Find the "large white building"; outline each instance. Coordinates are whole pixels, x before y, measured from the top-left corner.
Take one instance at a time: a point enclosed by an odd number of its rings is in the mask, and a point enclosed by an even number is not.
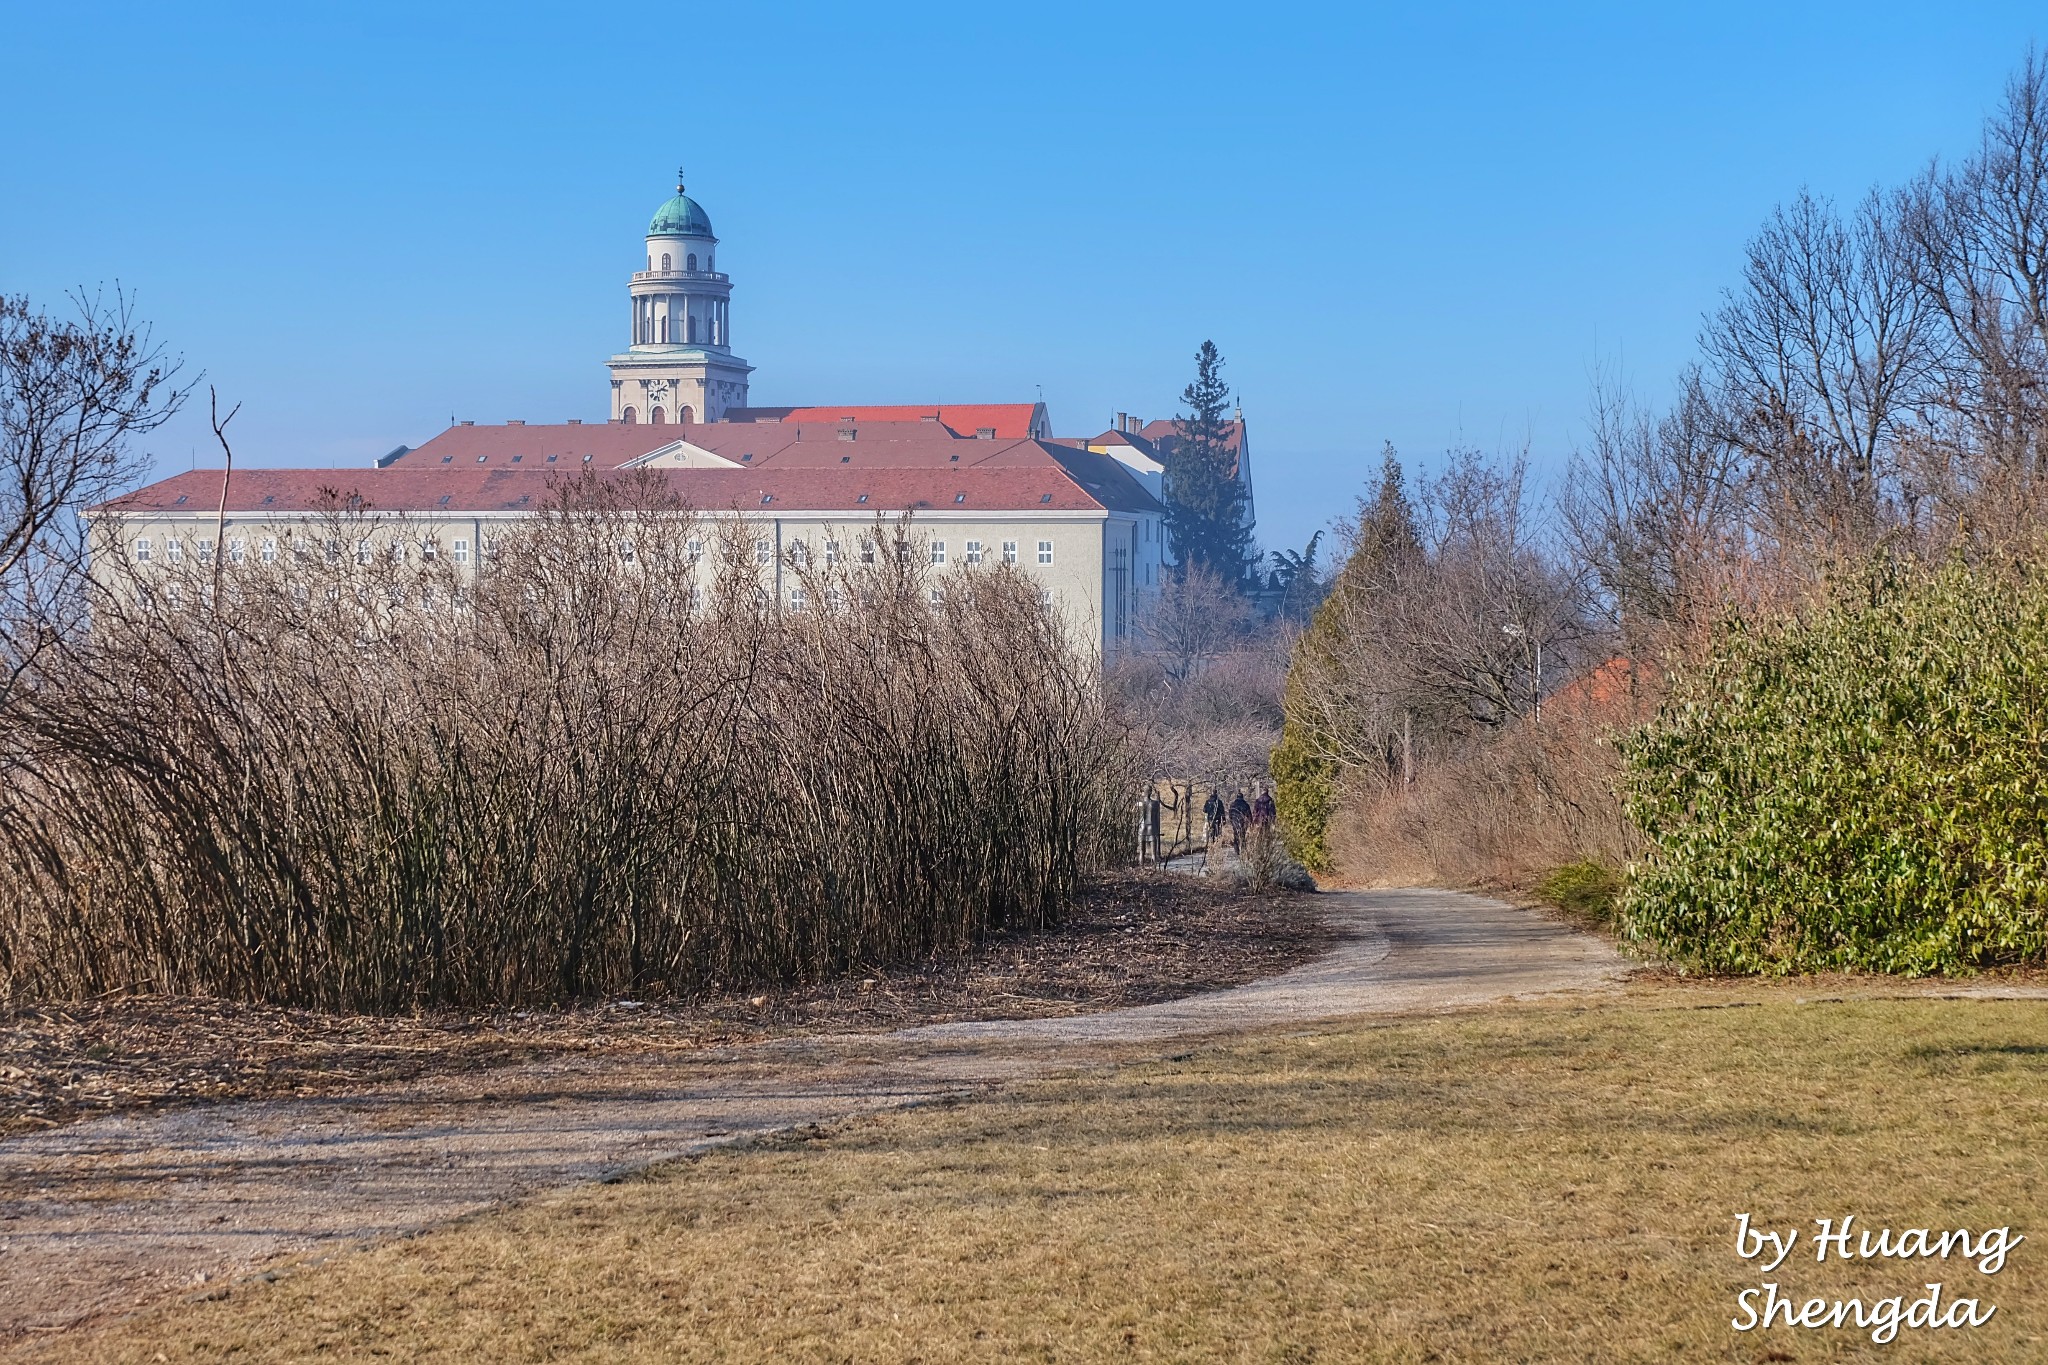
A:
[[[415,448],[400,446],[368,469],[258,469],[188,471],[97,508],[98,551],[145,563],[191,556],[264,557],[298,524],[341,503],[404,523],[404,536],[477,573],[495,528],[530,514],[564,473],[654,471],[682,501],[704,513],[732,513],[756,525],[764,582],[785,609],[804,609],[780,570],[792,558],[857,543],[878,518],[908,513],[935,576],[976,563],[1007,563],[1034,577],[1077,641],[1111,653],[1131,633],[1143,600],[1158,589],[1165,560],[1163,507],[1134,470],[1103,449],[1052,440],[1044,405],[749,407],[749,365],[731,352],[731,278],[717,269],[710,219],[679,187],[648,225],[643,268],[629,279],[632,327],[628,348],[610,358],[610,421],[453,426]]]

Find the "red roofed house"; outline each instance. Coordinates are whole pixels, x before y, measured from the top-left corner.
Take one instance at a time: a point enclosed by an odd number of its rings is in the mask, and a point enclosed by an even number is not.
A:
[[[416,448],[399,446],[368,469],[237,469],[224,492],[219,470],[179,474],[95,509],[96,553],[118,553],[139,564],[193,556],[274,559],[299,525],[340,503],[392,519],[371,553],[436,555],[476,572],[497,529],[531,512],[562,476],[656,470],[679,499],[705,513],[735,513],[759,524],[760,543],[774,548],[761,567],[786,609],[806,606],[780,573],[783,564],[850,551],[883,518],[907,512],[937,580],[961,565],[1008,562],[1039,581],[1044,600],[1065,618],[1075,639],[1110,652],[1131,632],[1141,600],[1158,589],[1164,552],[1163,507],[1131,462],[1089,444],[1053,442],[1043,403],[749,408],[748,365],[730,352],[730,278],[715,271],[710,220],[680,187],[649,224],[645,268],[631,275],[632,342],[611,360],[611,422],[455,424]]]
[[[1177,425],[1171,418],[1146,423],[1129,413],[1116,413],[1113,426],[1095,437],[1059,438],[1060,443],[1109,455],[1123,464],[1157,501],[1164,502],[1164,474],[1179,439]],[[1234,457],[1233,473],[1244,487],[1243,520],[1246,527],[1255,524],[1253,495],[1246,423],[1241,408],[1225,426],[1225,446]]]

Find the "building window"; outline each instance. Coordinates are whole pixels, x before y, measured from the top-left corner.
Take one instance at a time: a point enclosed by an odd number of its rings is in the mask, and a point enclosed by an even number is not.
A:
[[[805,589],[801,586],[793,586],[789,591],[789,603],[792,611],[802,611],[806,609],[807,603],[807,595]]]
[[[840,552],[837,541],[828,538],[825,542],[825,563],[829,567],[838,565]]]
[[[693,537],[687,541],[686,554],[688,562],[695,563],[702,559],[703,551],[703,543],[701,538]]]
[[[662,253],[661,258],[661,271],[666,272],[671,269],[671,253]]]
[[[792,565],[800,568],[808,565],[810,557],[809,548],[805,541],[798,539],[790,543],[787,550],[789,561]]]
[[[650,424],[657,425],[665,424],[665,416],[664,409],[658,405],[652,408],[650,412]]]
[[[1002,543],[1002,563],[1014,566],[1018,561],[1018,542],[1013,540],[1007,540]]]
[[[246,549],[245,542],[241,539],[235,539],[230,541],[228,549],[228,558],[231,563],[240,564],[244,562],[246,557]]]
[[[1054,602],[1051,587],[1041,587],[1039,596],[1041,608],[1050,609]]]
[[[831,611],[836,612],[843,611],[845,604],[844,592],[836,585],[829,585],[826,590],[826,605]]]
[[[636,547],[634,542],[630,540],[620,542],[618,553],[622,564],[630,566],[636,564]]]
[[[137,562],[150,562],[153,552],[151,539],[145,537],[137,539],[134,544],[134,557]]]
[[[771,563],[773,558],[771,542],[765,539],[756,539],[755,544],[755,558],[757,565],[765,566]]]
[[[688,342],[693,343],[697,341],[697,318],[693,315],[689,315],[686,322],[686,338]]]
[[[941,607],[944,602],[944,589],[937,587],[932,587],[929,591],[929,600],[932,607]]]
[[[1037,562],[1041,565],[1050,565],[1054,562],[1053,543],[1050,539],[1040,539],[1037,544]]]
[[[358,539],[355,548],[355,561],[360,566],[367,566],[373,562],[374,554],[374,549],[370,540],[366,539]]]
[[[864,536],[860,540],[860,563],[873,565],[876,561],[876,548],[871,538]]]
[[[627,424],[635,424],[637,420],[635,408],[631,406],[627,406],[622,410],[621,419],[622,423]]]
[[[694,273],[697,269],[697,259],[694,253],[686,254],[686,269]]]
[[[438,559],[438,542],[432,538],[422,540],[420,544],[420,556],[423,561],[431,563]]]
[[[460,564],[465,564],[469,563],[470,545],[467,539],[454,539],[453,544],[453,552],[452,556],[455,563]]]
[[[983,561],[982,541],[976,540],[968,540],[965,545],[966,561],[969,565],[980,565]]]
[[[175,610],[182,606],[182,596],[180,587],[174,582],[165,586],[165,599],[168,607]]]
[[[930,545],[930,563],[935,566],[941,566],[947,564],[947,542],[934,540]]]
[[[692,611],[702,611],[704,606],[704,596],[702,587],[693,583],[689,590],[689,604]]]
[[[168,560],[174,564],[179,563],[182,558],[182,542],[175,537],[166,537],[165,549]]]
[[[208,564],[212,562],[214,547],[214,541],[209,538],[203,538],[196,541],[196,557],[201,564]]]

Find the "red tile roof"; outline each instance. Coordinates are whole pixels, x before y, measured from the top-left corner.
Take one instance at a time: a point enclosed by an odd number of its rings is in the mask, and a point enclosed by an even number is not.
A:
[[[685,503],[703,510],[779,510],[895,513],[905,510],[1083,511],[1104,508],[1131,511],[1157,510],[1149,497],[1119,468],[1105,469],[1084,459],[1047,459],[1032,464],[943,470],[925,467],[738,469],[673,469],[654,471]],[[237,471],[230,482],[227,511],[237,514],[293,515],[326,511],[358,498],[365,510],[428,513],[520,512],[543,506],[561,474],[543,468],[473,466],[363,469],[260,469]],[[104,504],[104,510],[132,515],[154,513],[211,514],[220,506],[221,472],[198,470],[179,474]],[[606,471],[603,478],[633,477]]]
[[[869,405],[776,407],[755,407],[729,410],[726,421],[742,423],[786,422],[817,423],[919,422],[932,417],[932,424],[949,428],[958,436],[973,437],[979,429],[993,429],[996,438],[1031,438],[1035,422],[1042,419],[1042,404],[1023,403],[1019,404]]]

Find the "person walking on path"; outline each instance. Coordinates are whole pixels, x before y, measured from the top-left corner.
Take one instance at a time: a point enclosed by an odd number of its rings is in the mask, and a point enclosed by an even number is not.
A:
[[[1228,809],[1228,818],[1232,834],[1232,847],[1235,855],[1242,857],[1246,830],[1252,816],[1252,809],[1243,792],[1240,788]]]
[[[1254,827],[1262,830],[1269,829],[1275,822],[1277,815],[1276,803],[1268,788],[1262,784],[1258,796],[1251,809],[1251,820]]]
[[[1211,789],[1203,808],[1206,821],[1206,842],[1213,845],[1219,841],[1226,814],[1225,804],[1218,791]]]

